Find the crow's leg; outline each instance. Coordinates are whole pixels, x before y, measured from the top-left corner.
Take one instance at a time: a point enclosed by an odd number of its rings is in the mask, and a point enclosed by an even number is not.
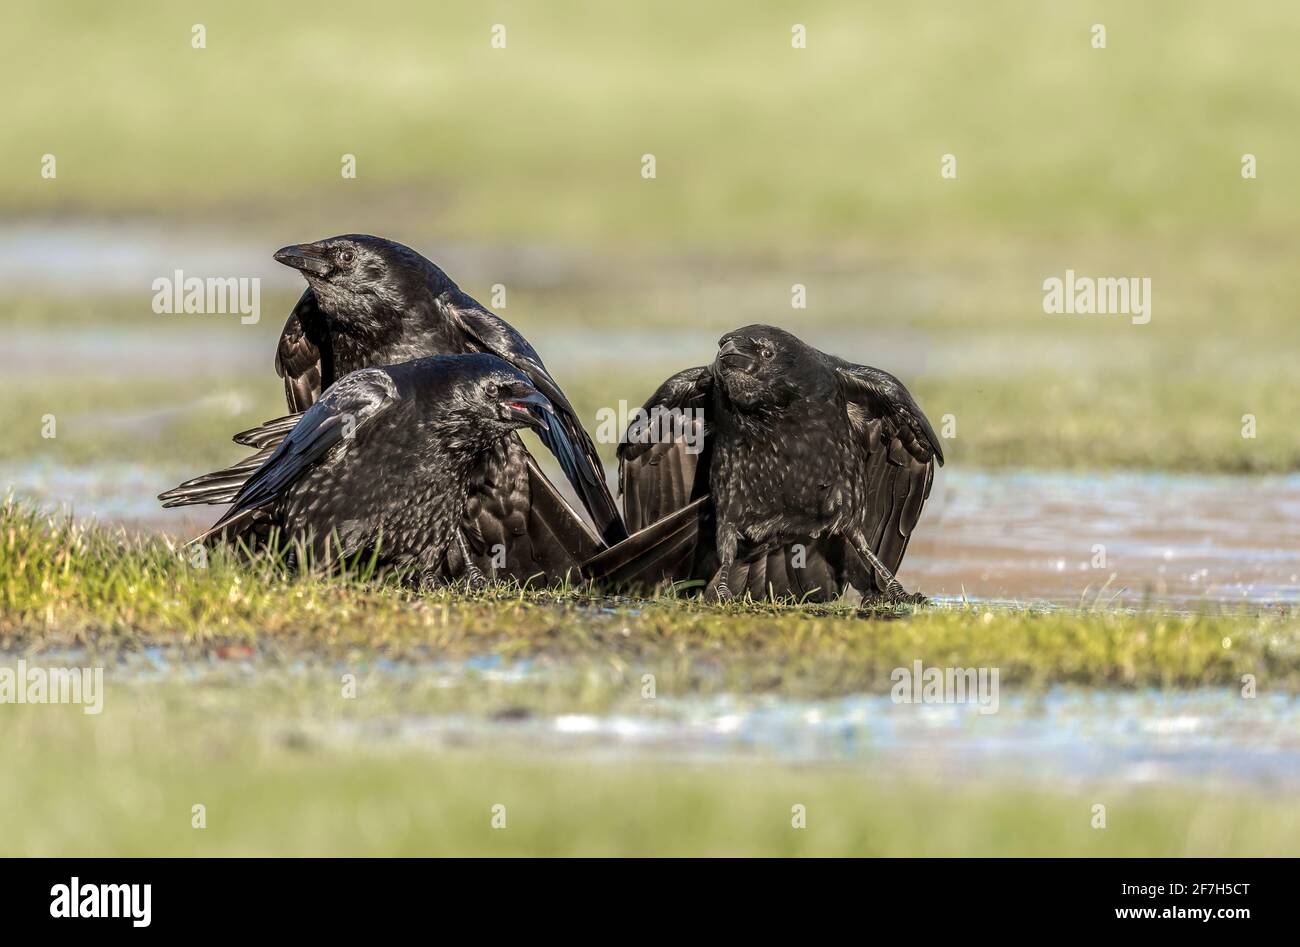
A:
[[[738,535],[734,525],[720,521],[717,528],[717,550],[720,562],[720,566],[714,581],[714,592],[719,602],[730,602],[735,598],[729,587],[730,572],[736,558],[738,546]]]
[[[922,604],[926,602],[925,596],[909,594],[888,568],[875,554],[862,531],[854,530],[849,535],[850,542],[855,550],[885,582],[885,595],[891,603]]]
[[[456,535],[459,550],[464,562],[465,574],[469,585],[473,588],[482,588],[488,585],[488,579],[472,558],[469,548],[462,531],[458,529]]]

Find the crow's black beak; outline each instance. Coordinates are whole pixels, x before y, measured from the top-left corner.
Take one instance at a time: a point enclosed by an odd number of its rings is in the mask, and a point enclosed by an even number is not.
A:
[[[292,268],[319,276],[325,276],[333,269],[320,250],[311,245],[291,245],[278,250],[274,255],[275,261]]]
[[[555,413],[553,407],[547,398],[538,391],[530,387],[518,386],[502,400],[513,417],[531,426],[550,431],[550,427],[546,415]]]
[[[719,348],[716,359],[718,363],[730,368],[736,368],[747,372],[753,367],[754,361],[752,357],[740,350],[733,340],[728,339]]]

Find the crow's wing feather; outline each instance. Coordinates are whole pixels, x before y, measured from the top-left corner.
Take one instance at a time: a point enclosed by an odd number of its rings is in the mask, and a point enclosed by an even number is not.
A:
[[[705,410],[711,391],[711,373],[699,366],[670,376],[652,395],[625,434],[619,449],[619,476],[626,522],[633,535],[583,564],[588,578],[618,586],[649,586],[665,580],[678,581],[709,573],[712,553],[712,504],[708,497],[708,434]]]
[[[697,367],[678,372],[665,381],[643,406],[641,415],[630,425],[619,448],[619,476],[627,528],[634,533],[679,510],[707,492],[707,420],[704,413],[710,394],[712,376],[706,367]],[[667,418],[679,418],[691,428],[672,426]],[[692,440],[697,450],[690,448]]]
[[[641,587],[652,586],[662,581],[678,581],[693,577],[702,532],[706,530],[711,514],[711,500],[707,497],[702,497],[636,532],[626,540],[600,552],[583,564],[583,574],[591,580],[617,587]]]
[[[270,445],[225,469],[190,479],[158,496],[165,508],[207,504],[227,504],[232,502],[247,480],[273,453],[275,445]]]
[[[535,546],[542,542],[561,548],[574,567],[606,547],[601,539],[577,513],[539,468],[534,458],[528,456],[528,467],[530,494],[530,531]]]
[[[267,421],[256,427],[238,433],[231,439],[237,444],[260,449],[278,444],[297,423],[301,416],[301,411]]]
[[[817,602],[833,600],[844,590],[845,579],[844,568],[846,543],[839,536],[825,536],[796,544],[787,544],[760,551],[749,557],[738,558],[732,567],[728,584],[733,595],[741,599],[747,595],[754,600],[773,599],[788,599],[800,602]],[[718,579],[717,562],[715,558],[703,566],[714,574],[706,586],[706,594],[715,592]]]
[[[626,531],[604,476],[603,468],[594,445],[570,403],[533,348],[523,336],[502,320],[482,308],[457,300],[444,298],[441,303],[446,314],[469,339],[475,349],[496,355],[525,373],[533,384],[550,400],[555,410],[555,421],[548,430],[539,431],[538,436],[554,455],[607,544],[626,538]]]
[[[261,467],[288,433],[293,429],[301,418],[301,413],[271,420],[260,426],[235,435],[234,441],[239,444],[255,448],[255,453],[225,469],[190,479],[158,496],[165,508],[203,504],[230,504],[251,474]]]
[[[291,412],[301,412],[310,407],[333,382],[333,361],[327,323],[313,292],[309,287],[300,298],[287,320],[277,347],[275,362],[276,373],[283,379],[287,404]]]
[[[518,437],[512,434],[502,439],[470,475],[465,517],[462,530],[476,564],[484,574],[496,578],[511,578],[522,584],[540,577],[546,583],[562,580],[568,575],[576,578],[581,562],[605,548],[601,540],[549,482]],[[452,578],[464,577],[458,549],[449,559]]]
[[[870,367],[856,365],[836,359],[835,366],[853,436],[864,455],[857,492],[863,501],[855,516],[873,551],[891,571],[897,571],[931,488],[936,464],[943,465],[943,453],[932,427],[910,393],[893,375]],[[872,586],[883,592],[885,583],[859,562],[852,583],[862,589]]]
[[[850,363],[841,359],[832,359],[835,369],[850,409],[850,421],[854,420],[854,410],[885,420],[910,455],[925,462],[935,458],[941,467],[945,460],[938,438],[928,420],[909,391],[896,377],[882,370]]]
[[[221,531],[226,523],[249,511],[266,506],[279,498],[283,492],[346,437],[353,436],[374,419],[400,401],[401,397],[391,376],[382,369],[370,368],[352,373],[330,388],[325,395],[303,414],[295,426],[275,448],[269,457],[246,481],[235,496],[231,507],[204,537]]]

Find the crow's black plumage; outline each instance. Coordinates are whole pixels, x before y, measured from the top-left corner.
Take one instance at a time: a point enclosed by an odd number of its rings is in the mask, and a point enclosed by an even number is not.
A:
[[[469,476],[471,489],[464,530],[474,562],[482,569],[521,580],[537,574],[560,575],[571,563],[627,536],[594,447],[572,407],[532,346],[512,327],[462,291],[440,268],[413,250],[395,242],[367,235],[347,235],[278,250],[275,259],[302,272],[309,285],[286,322],[276,353],[275,370],[283,378],[288,405],[295,413],[308,409],[338,378],[361,368],[398,363],[426,356],[484,352],[496,355],[523,373],[554,405],[555,417],[549,429],[537,433],[557,459],[595,525],[598,537],[575,515],[515,434],[502,439]],[[160,496],[166,506],[228,502],[295,419],[278,419],[235,437],[237,442],[257,448],[260,452],[225,470],[191,480]]]
[[[316,562],[329,562],[341,556],[373,558],[380,567],[408,569],[428,582],[455,577],[479,578],[475,571],[457,566],[464,547],[461,528],[469,498],[470,475],[499,441],[525,425],[544,431],[553,407],[522,372],[493,355],[477,354],[423,358],[385,367],[365,368],[343,376],[297,419],[236,493],[231,507],[201,539],[240,542],[254,548],[273,537],[306,544]]]
[[[867,595],[900,600],[907,596],[895,576],[943,455],[934,431],[907,389],[893,375],[831,356],[772,326],[752,325],[724,335],[713,366],[688,369],[666,380],[630,427],[619,451],[625,518],[633,537],[597,556],[585,566],[590,577],[624,583],[695,578],[707,580],[706,592],[722,599],[743,596],[826,600],[852,586]]]

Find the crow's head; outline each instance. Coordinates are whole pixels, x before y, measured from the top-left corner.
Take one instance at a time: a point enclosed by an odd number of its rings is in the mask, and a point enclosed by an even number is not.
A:
[[[361,234],[349,234],[329,238],[313,243],[286,246],[273,254],[276,261],[300,271],[307,281],[324,311],[343,320],[373,313],[380,309],[403,311],[421,298],[421,294],[449,282],[440,269],[411,248],[387,239]]]
[[[822,373],[817,371],[817,362],[810,355],[814,350],[785,330],[765,325],[751,325],[728,333],[719,340],[719,350],[711,370],[731,402],[742,409],[782,407],[798,399],[826,394],[821,389]]]
[[[484,353],[446,357],[438,361],[455,361],[455,375],[448,390],[440,396],[445,402],[448,418],[447,428],[456,428],[470,441],[489,444],[508,432],[524,427],[548,431],[553,408],[550,402],[531,382],[526,375],[498,357]]]

